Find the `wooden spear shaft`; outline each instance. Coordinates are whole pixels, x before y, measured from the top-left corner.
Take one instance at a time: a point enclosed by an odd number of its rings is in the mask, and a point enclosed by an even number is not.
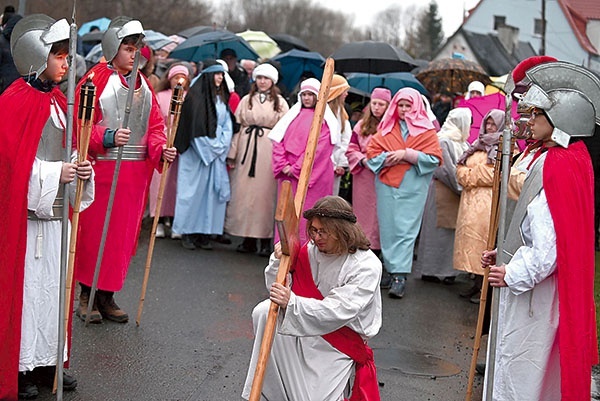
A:
[[[304,158],[294,201],[294,211],[296,221],[300,218],[302,211],[307,191],[322,123],[334,69],[334,59],[327,58],[317,104],[311,126]],[[261,394],[265,373],[273,342],[279,308],[277,304],[271,302],[264,331],[252,385],[249,401],[259,401]],[[285,254],[285,249],[282,245],[283,252],[275,282],[285,285],[286,278],[297,251],[293,245]],[[281,198],[283,193],[279,193]]]
[[[164,159],[158,193],[153,223],[150,235],[150,240],[146,262],[144,275],[136,319],[136,324],[139,328],[140,323],[151,266],[156,237],[155,236],[162,206],[163,197],[170,163]],[[167,123],[167,148],[172,147],[179,122],[183,100],[183,89],[182,84],[180,81],[175,87],[173,91],[173,95],[171,99],[169,119]]]
[[[62,401],[63,383],[64,352],[67,334],[66,330],[68,326],[62,326],[61,323],[65,317],[63,314],[66,303],[66,276],[68,261],[67,239],[70,237],[68,232],[69,224],[69,187],[66,183],[62,185],[63,189],[63,208],[60,263],[60,280],[59,303],[58,330],[58,343],[56,367],[53,388],[53,393],[57,393],[57,401]],[[69,37],[69,67],[67,85],[67,107],[65,141],[65,163],[71,163],[72,151],[74,100],[74,94],[76,82],[75,70],[76,68],[75,63],[77,28],[75,21],[75,2],[73,8],[72,23],[70,24]],[[67,314],[67,319],[70,314]]]
[[[465,401],[471,401],[475,372],[481,341],[485,311],[486,308],[489,278],[489,269],[484,267],[484,274],[481,292],[478,317],[474,342],[472,359],[469,372],[469,376],[466,396]],[[486,250],[491,250],[495,248],[498,225],[499,208],[498,210],[500,188],[501,166],[501,151],[502,143],[500,141],[494,167],[494,171],[492,191],[492,200],[490,216],[490,223],[488,231],[488,236],[486,244]]]
[[[85,327],[89,324],[91,314],[95,298],[99,278],[99,274],[102,262],[112,211],[118,180],[122,160],[123,150],[123,146],[119,146],[109,196],[100,242],[89,298],[85,321]],[[135,54],[134,62],[128,85],[129,86],[125,105],[124,117],[122,123],[122,128],[128,128],[131,109],[133,102],[133,96],[137,82],[139,64],[140,60],[140,50],[139,47]]]

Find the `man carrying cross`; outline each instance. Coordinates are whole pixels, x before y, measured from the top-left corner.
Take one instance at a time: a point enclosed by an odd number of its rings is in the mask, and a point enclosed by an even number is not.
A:
[[[302,247],[292,268],[288,287],[275,282],[281,256],[281,247],[278,243],[265,271],[265,280],[271,298],[260,303],[253,311],[253,322],[256,335],[251,362],[242,397],[248,399],[255,372],[255,368],[270,301],[276,303],[281,309],[271,352],[266,370],[261,399],[276,400],[314,400],[335,401],[347,398],[350,392],[349,380],[354,371],[356,376],[352,390],[352,397],[362,396],[363,400],[380,400],[372,351],[365,342],[377,334],[381,325],[381,297],[378,287],[381,274],[381,262],[369,248],[369,242],[359,225],[350,205],[338,196],[327,196],[317,201],[312,208],[302,214],[307,220],[307,233],[311,241]]]

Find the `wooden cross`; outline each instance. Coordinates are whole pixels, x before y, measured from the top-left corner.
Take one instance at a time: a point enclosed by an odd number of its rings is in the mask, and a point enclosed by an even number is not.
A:
[[[334,69],[334,59],[327,58],[315,111],[310,130],[296,193],[294,197],[290,181],[284,181],[279,192],[275,218],[280,237],[282,256],[275,282],[285,285],[287,275],[300,247],[298,228],[298,224],[301,217],[321,128]],[[251,390],[249,401],[259,401],[262,389],[266,367],[270,354],[274,337],[279,306],[271,301]]]

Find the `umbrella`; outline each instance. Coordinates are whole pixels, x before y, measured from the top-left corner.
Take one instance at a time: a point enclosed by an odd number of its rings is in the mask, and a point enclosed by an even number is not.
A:
[[[162,48],[165,46],[170,44],[174,42],[171,38],[160,32],[155,31],[151,30],[145,30],[144,33],[145,37],[144,38],[144,42],[153,50],[157,50]]]
[[[175,48],[170,54],[170,58],[180,59],[180,60],[196,62],[209,58],[217,59],[223,49],[229,48],[235,51],[238,59],[250,59],[255,60],[260,57],[245,40],[239,36],[227,31],[210,31],[212,32],[203,33],[190,37]]]
[[[199,34],[204,33],[205,33],[218,30],[211,26],[198,25],[200,26],[196,26],[185,29],[177,33],[177,35],[186,38],[186,39]]]
[[[369,93],[377,86],[384,86],[390,89],[392,93],[396,93],[400,89],[406,87],[411,87],[417,90],[424,95],[429,95],[428,91],[425,88],[411,73],[405,72],[397,72],[393,73],[387,73],[378,75],[365,73],[352,73],[347,75],[348,83],[353,87]]]
[[[89,32],[81,36],[83,42],[86,43],[97,43],[101,42],[102,39],[105,31],[92,31],[94,32]]]
[[[288,34],[281,33],[279,34],[268,35],[276,42],[280,48],[282,52],[286,52],[290,50],[295,49],[306,51],[310,50],[307,45],[303,40],[296,37]]]
[[[95,64],[98,63],[103,56],[102,47],[100,42],[90,49],[90,51],[85,55],[85,60],[91,63],[91,64]]]
[[[98,27],[101,31],[103,31],[107,29],[111,21],[110,19],[105,17],[102,17],[97,19],[83,23],[79,29],[78,32],[79,35],[83,35],[91,31],[89,30],[94,26]]]
[[[325,58],[316,52],[310,52],[294,49],[293,49],[285,53],[281,53],[273,58],[272,60],[280,63],[281,81],[286,87],[290,89],[295,87],[304,71],[311,71],[319,80],[322,78],[324,67]]]
[[[331,56],[335,61],[336,69],[345,72],[364,72],[374,74],[378,74],[390,72],[403,72],[412,70],[416,66],[414,60],[404,51],[384,42],[372,41],[360,41],[346,44],[337,49]]]
[[[479,132],[483,118],[491,109],[496,109],[505,110],[505,96],[500,93],[496,93],[488,95],[468,99],[464,99],[459,102],[458,107],[466,107],[470,109],[472,113],[472,121],[468,142],[471,143],[478,138]],[[516,102],[513,101],[512,114],[513,119],[518,119],[517,106]]]
[[[479,64],[469,60],[454,58],[445,58],[436,60],[430,62],[428,66],[419,72],[416,77],[431,93],[438,93],[445,91],[456,93],[461,93],[465,92],[470,82],[475,81],[481,81],[485,86],[491,82],[488,76]]]
[[[261,31],[246,30],[246,31],[236,34],[246,40],[261,58],[266,59],[271,58],[281,52],[281,50],[273,39],[265,33]]]

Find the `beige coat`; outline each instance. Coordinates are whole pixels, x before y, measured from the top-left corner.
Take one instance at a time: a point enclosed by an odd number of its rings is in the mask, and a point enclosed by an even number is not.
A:
[[[273,102],[268,100],[261,104],[259,100],[259,95],[255,93],[251,110],[249,106],[249,95],[245,96],[241,101],[236,111],[236,118],[241,126],[239,133],[234,135],[228,157],[233,160],[235,167],[230,170],[231,192],[231,199],[227,208],[224,231],[232,235],[245,237],[260,238],[272,238],[273,234],[276,200],[277,182],[274,177],[271,165],[272,155],[272,144],[268,136],[270,130],[288,110],[288,105],[282,97],[279,98],[280,109],[278,113],[273,110]],[[256,160],[254,177],[250,177],[249,173],[256,140]],[[259,134],[247,133],[247,129],[252,125],[263,127]]]
[[[477,151],[467,159],[465,165],[458,165],[456,173],[458,182],[463,188],[461,196],[456,227],[453,264],[455,269],[472,273],[483,275],[484,271],[481,266],[482,251],[486,250],[490,219],[492,197],[493,165],[487,163],[487,152]]]

